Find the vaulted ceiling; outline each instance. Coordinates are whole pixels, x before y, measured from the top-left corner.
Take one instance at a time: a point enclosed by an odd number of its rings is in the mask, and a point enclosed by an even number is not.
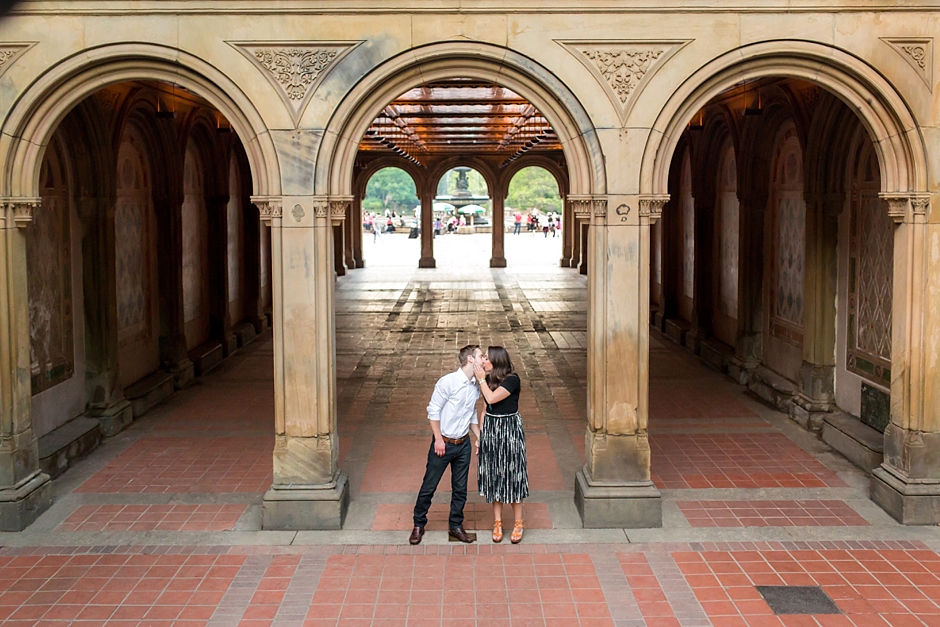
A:
[[[548,122],[534,106],[518,94],[501,86],[466,80],[451,80],[417,87],[405,93],[386,106],[367,131],[360,144],[362,152],[394,152],[418,162],[425,156],[467,154],[504,156],[508,160],[528,152],[560,151],[561,147],[557,136]]]

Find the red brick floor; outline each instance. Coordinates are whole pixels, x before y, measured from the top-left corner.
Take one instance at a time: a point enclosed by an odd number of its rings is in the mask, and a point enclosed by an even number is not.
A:
[[[77,532],[96,531],[224,531],[233,529],[238,520],[247,509],[247,505],[236,504],[226,505],[198,504],[199,505],[178,504],[174,505],[82,505],[57,526],[56,531],[73,531]]]
[[[715,626],[762,625],[821,625],[825,627],[848,625],[940,625],[940,555],[931,551],[891,550],[802,550],[798,551],[734,551],[678,552],[673,555],[707,615]],[[756,585],[820,586],[837,604],[844,615],[776,617],[756,589]]]
[[[739,433],[735,434],[654,434],[650,436],[651,454],[651,471],[654,483],[661,488],[705,488],[842,487],[846,485],[838,476],[781,433]]]
[[[378,504],[371,530],[386,530],[409,531],[413,528],[413,504]],[[464,527],[468,529],[483,530],[493,529],[492,505],[485,503],[468,503],[464,509],[465,520]],[[523,505],[526,528],[533,529],[550,529],[554,527],[546,503],[528,502]],[[449,504],[432,504],[429,511],[426,531],[440,530],[445,531],[449,528]],[[504,504],[502,516],[505,533],[511,531],[514,518],[511,507]]]
[[[274,440],[273,435],[269,437],[198,437],[190,438],[144,437],[114,459],[79,487],[75,492],[120,493],[161,492],[263,492],[272,484],[272,459]]]
[[[430,431],[427,435],[415,436],[384,435],[382,439],[382,445],[374,448],[366,469],[360,488],[361,492],[391,492],[414,491],[416,495],[424,477],[431,440]],[[471,493],[477,491],[476,477],[477,473],[476,457],[474,454],[469,472],[468,489]],[[450,470],[448,467],[437,489],[450,492]]]
[[[868,522],[845,502],[836,500],[779,500],[773,501],[753,500],[749,501],[678,501],[677,505],[692,527],[757,527],[822,526],[871,526]]]
[[[246,558],[239,555],[180,555],[84,554],[72,556],[63,555],[0,557],[0,620],[11,627],[38,625],[47,627],[72,623],[85,627],[94,627],[105,624],[118,625],[144,624],[151,620],[153,626],[174,624],[186,627],[206,624]]]

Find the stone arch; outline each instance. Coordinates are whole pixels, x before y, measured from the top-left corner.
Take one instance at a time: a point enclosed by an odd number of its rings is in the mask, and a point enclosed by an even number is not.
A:
[[[405,171],[410,177],[415,185],[416,193],[420,199],[421,190],[425,187],[426,172],[411,162],[397,157],[384,157],[371,161],[360,171],[356,173],[353,189],[354,195],[360,198],[364,197],[370,179],[379,171],[388,168],[396,168]]]
[[[503,47],[477,42],[462,41],[437,43],[410,50],[388,60],[363,78],[339,104],[325,130],[315,169],[315,193],[349,196],[352,184],[352,173],[360,139],[385,105],[409,89],[430,82],[457,76],[494,82],[513,90],[527,99],[546,117],[558,136],[568,163],[570,181],[569,192],[577,194],[605,194],[607,186],[604,159],[599,140],[590,117],[570,89],[549,71],[531,59]]]
[[[517,173],[523,169],[530,167],[539,167],[548,171],[554,178],[558,187],[559,195],[564,199],[567,194],[568,181],[567,172],[555,161],[549,158],[539,155],[525,155],[505,167],[499,174],[499,186],[508,193],[508,188],[512,180]]]
[[[662,109],[653,126],[642,157],[640,187],[642,194],[666,194],[669,168],[679,137],[695,113],[721,92],[741,82],[767,76],[782,76],[801,79],[817,84],[837,96],[861,119],[876,147],[884,193],[905,194],[927,190],[928,180],[926,150],[913,116],[897,91],[877,71],[857,58],[834,47],[807,41],[779,40],[748,45],[734,50],[714,59],[701,67],[676,90]]]
[[[179,85],[203,97],[221,112],[232,125],[244,145],[251,168],[253,188],[259,195],[278,195],[281,186],[278,162],[273,142],[260,114],[239,86],[213,66],[192,54],[167,46],[139,43],[119,43],[81,51],[50,68],[19,96],[0,132],[11,138],[4,154],[5,167],[0,180],[0,196],[36,197],[39,181],[39,170],[45,148],[64,117],[77,104],[102,87],[119,82],[143,79],[156,80]]]
[[[492,197],[497,192],[498,177],[489,164],[480,159],[473,157],[456,156],[444,160],[436,164],[428,173],[426,181],[430,192],[436,194],[436,191],[442,177],[453,168],[463,166],[468,167],[478,172],[484,179],[487,185],[487,192]]]

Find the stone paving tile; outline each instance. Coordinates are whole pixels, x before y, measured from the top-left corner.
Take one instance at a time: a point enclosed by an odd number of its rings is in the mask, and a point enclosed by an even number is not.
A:
[[[265,438],[237,436],[231,437],[172,438],[147,436],[140,439],[75,490],[79,492],[118,493],[163,492],[185,493],[190,492],[263,492],[269,488],[272,482],[273,437]]]
[[[871,526],[868,522],[845,502],[837,500],[753,500],[749,501],[676,501],[677,505],[692,527],[747,527],[834,526]]]
[[[83,505],[79,507],[60,524],[56,527],[56,531],[73,532],[100,531],[225,531],[233,529],[238,520],[247,509],[247,505],[235,504],[224,505],[210,504],[177,504],[173,505]]]
[[[745,433],[741,434],[654,434],[650,436],[651,456],[651,471],[654,482],[659,488],[700,488],[843,487],[847,485],[838,476],[781,433]]]
[[[413,503],[403,504],[383,504],[377,506],[371,530],[395,530],[407,532],[413,528]],[[465,520],[464,528],[474,530],[492,530],[494,518],[491,505],[487,503],[467,503],[464,509]],[[552,529],[553,527],[547,504],[527,501],[524,505],[524,517],[527,529]],[[446,531],[449,527],[449,503],[436,503],[431,505],[428,515],[427,531]],[[511,507],[504,503],[502,516],[504,531],[507,536],[511,531],[514,519]],[[480,540],[489,541],[489,535],[483,535]]]

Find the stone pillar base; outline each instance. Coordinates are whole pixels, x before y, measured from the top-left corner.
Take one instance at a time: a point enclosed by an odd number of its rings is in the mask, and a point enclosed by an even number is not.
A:
[[[285,487],[273,486],[263,496],[263,514],[262,529],[267,530],[337,530],[342,529],[350,498],[347,477],[340,472],[334,482],[322,487]]]
[[[49,475],[38,471],[34,475],[17,486],[0,490],[0,531],[7,532],[18,532],[23,530],[33,522],[52,505],[52,486]]]
[[[436,260],[432,256],[428,258],[421,258],[419,261],[419,268],[436,268]]]
[[[106,437],[112,437],[131,424],[134,418],[134,414],[132,406],[129,400],[124,399],[106,408],[91,408],[85,412],[85,416],[99,420],[101,433]]]
[[[568,268],[571,267],[571,262],[570,258],[562,257],[559,262],[560,267]]]
[[[195,367],[192,361],[188,358],[177,363],[172,364],[167,368],[168,372],[173,376],[175,388],[180,389],[187,387],[195,381]]]
[[[227,335],[223,337],[221,341],[223,352],[223,357],[228,357],[237,350],[238,346],[237,338],[233,332],[229,331]]]
[[[908,525],[940,525],[940,480],[924,480],[916,483],[907,481],[882,465],[874,470],[871,485],[871,499],[901,524]]]
[[[498,258],[494,257],[490,258],[489,267],[494,268],[505,268],[507,265],[506,259],[502,257]]]
[[[576,475],[575,490],[575,503],[581,516],[583,528],[624,528],[629,529],[662,527],[662,503],[660,491],[650,482],[619,485],[592,485],[582,468]]]
[[[729,360],[728,367],[728,375],[740,385],[747,386],[751,379],[751,374],[754,369],[754,366],[746,363],[737,357],[733,357]]]
[[[365,263],[364,259],[355,259],[355,266],[353,266],[357,269],[360,269],[365,267]]]

